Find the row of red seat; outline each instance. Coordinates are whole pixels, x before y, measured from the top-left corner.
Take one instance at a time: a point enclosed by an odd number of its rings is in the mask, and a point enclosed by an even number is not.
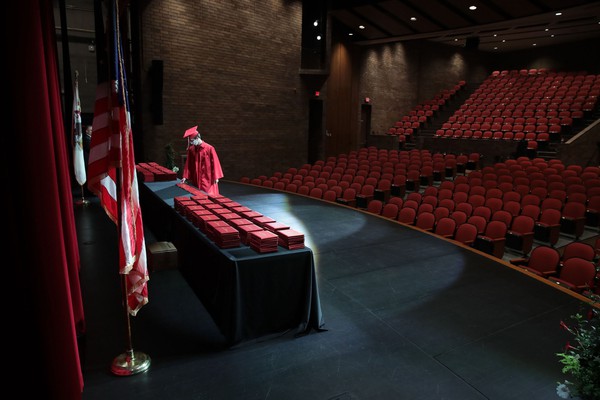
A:
[[[520,142],[521,141],[534,141],[538,142],[538,145],[552,141],[558,141],[560,140],[562,128],[558,125],[549,127],[552,130],[544,129],[539,129],[539,132],[535,131],[526,133],[522,131],[493,131],[489,130],[483,131],[479,130],[445,129],[439,129],[434,133],[434,138],[449,139],[470,139],[493,140],[500,140]]]
[[[406,114],[401,117],[388,130],[388,134],[398,136],[399,141],[409,141],[411,137],[428,124],[439,110],[461,90],[467,82],[461,79],[453,88],[443,90],[431,98],[417,105]]]
[[[578,75],[579,79],[561,80],[548,79],[544,75],[532,74],[514,74],[492,74],[480,85],[449,119],[443,126],[444,135],[448,135],[448,130],[472,131],[513,132],[513,135],[522,132],[526,134],[530,132],[547,133],[551,130],[557,135],[567,133],[566,130],[576,124],[584,117],[585,113],[591,113],[597,106],[597,99],[600,94],[600,77],[595,75]]]
[[[586,114],[591,114],[598,106],[597,100],[600,95],[600,75],[579,74],[569,75],[556,75],[556,79],[537,74],[520,74],[514,71],[503,75],[492,73],[448,119],[436,133],[435,137],[450,138],[457,138],[523,140],[536,140],[539,144],[532,144],[531,148],[548,141],[560,141],[561,136],[572,133],[574,127],[578,126]],[[388,134],[397,136],[402,141],[409,140],[424,124],[431,120],[433,113],[427,115],[421,110],[422,115],[404,116],[388,129]],[[539,140],[532,137],[532,133],[541,134]],[[563,79],[569,77],[573,79]]]
[[[561,255],[555,247],[543,245],[538,246],[526,257],[511,259],[510,263],[540,277],[549,279],[559,285],[583,294],[593,293],[600,294],[600,273],[597,268],[598,257],[600,253],[600,239],[596,239],[595,246],[582,242],[572,242],[566,245]]]

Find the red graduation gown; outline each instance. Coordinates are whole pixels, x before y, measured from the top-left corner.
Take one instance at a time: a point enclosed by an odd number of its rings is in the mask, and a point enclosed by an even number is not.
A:
[[[190,145],[187,150],[187,158],[183,173],[183,178],[189,181],[200,189],[209,194],[218,194],[219,192],[217,181],[224,177],[220,162],[214,147],[204,141],[200,145]]]

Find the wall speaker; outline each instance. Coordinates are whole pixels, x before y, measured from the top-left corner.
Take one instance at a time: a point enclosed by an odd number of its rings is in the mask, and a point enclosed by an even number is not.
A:
[[[151,94],[150,107],[153,123],[156,125],[163,125],[163,72],[164,64],[163,60],[153,60],[149,72],[150,76]]]
[[[472,37],[467,37],[465,43],[465,48],[470,49],[474,49],[474,50],[478,49],[480,41],[480,39],[478,36],[474,36]]]

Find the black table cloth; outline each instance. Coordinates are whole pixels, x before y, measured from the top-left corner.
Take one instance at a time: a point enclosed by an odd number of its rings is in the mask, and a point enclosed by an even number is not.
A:
[[[221,248],[184,217],[174,210],[173,198],[190,194],[178,186],[176,181],[166,182],[145,182],[140,185],[140,201],[145,225],[149,227],[158,240],[171,241],[177,249],[179,270],[211,316],[230,345],[293,329],[300,335],[308,333],[312,330],[322,330],[323,321],[317,285],[313,253],[309,247],[293,250],[279,246],[276,252],[259,253],[246,245],[228,249]]]

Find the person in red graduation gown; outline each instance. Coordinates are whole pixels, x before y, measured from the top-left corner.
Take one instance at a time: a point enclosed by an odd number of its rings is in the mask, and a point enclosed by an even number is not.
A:
[[[224,176],[218,156],[214,147],[202,140],[196,126],[187,130],[183,136],[188,138],[187,159],[184,167],[182,183],[189,182],[208,194],[219,194],[218,183]]]

